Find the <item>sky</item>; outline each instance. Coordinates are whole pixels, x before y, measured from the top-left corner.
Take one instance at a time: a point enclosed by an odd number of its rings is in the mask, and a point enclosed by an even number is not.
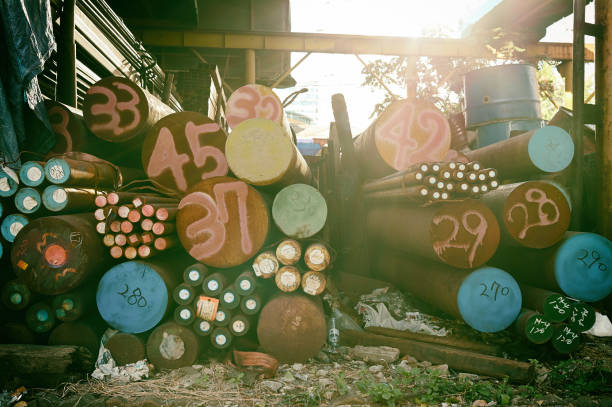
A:
[[[291,27],[293,32],[300,32],[419,37],[427,30],[442,26],[450,37],[460,37],[461,31],[469,24],[471,17],[489,0],[295,0],[291,0]],[[311,54],[303,63],[291,73],[298,83],[295,88],[276,90],[281,100],[297,89],[308,88],[311,98],[318,98],[316,112],[308,111],[315,121],[312,129],[306,130],[303,136],[325,136],[333,117],[331,109],[331,94],[343,93],[346,100],[353,134],[357,134],[366,128],[373,120],[370,116],[376,104],[384,99],[384,93],[360,86],[364,80],[362,65],[354,55]],[[572,19],[568,17],[550,27],[543,41],[572,42]],[[594,13],[592,4],[587,7],[587,21],[592,20]],[[302,53],[292,53],[292,65],[305,55]],[[379,57],[366,55],[361,58],[367,62]]]

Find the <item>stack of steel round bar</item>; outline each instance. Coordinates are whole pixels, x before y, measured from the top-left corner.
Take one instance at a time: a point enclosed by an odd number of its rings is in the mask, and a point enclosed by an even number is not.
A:
[[[414,166],[409,169],[364,184],[362,188],[365,199],[375,201],[405,201],[423,203],[459,199],[470,197],[478,197],[499,187],[499,182],[496,169],[490,168],[483,168],[477,161],[467,163],[459,162],[433,163],[424,163]]]
[[[253,268],[256,276],[262,279],[273,279],[277,290],[288,293],[300,291],[311,296],[320,295],[326,288],[327,278],[324,272],[329,268],[331,261],[331,253],[327,245],[321,242],[313,242],[303,248],[298,241],[291,239],[285,239],[278,244],[274,250],[262,251],[253,261]]]
[[[157,195],[123,192],[112,192],[108,194],[96,196],[95,203],[97,209],[93,212],[96,220],[96,230],[102,237],[104,245],[109,248],[111,256],[116,259],[123,258],[132,259],[139,258],[146,259],[177,246],[180,244],[175,232],[175,218],[177,213],[178,200]]]
[[[176,286],[172,294],[173,299],[177,306],[174,312],[174,323],[190,328],[200,337],[210,337],[211,345],[218,349],[227,349],[236,338],[255,333],[256,316],[261,310],[265,296],[262,285],[258,283],[253,271],[249,270],[215,271],[200,263],[196,263],[186,267],[183,273],[183,282]]]

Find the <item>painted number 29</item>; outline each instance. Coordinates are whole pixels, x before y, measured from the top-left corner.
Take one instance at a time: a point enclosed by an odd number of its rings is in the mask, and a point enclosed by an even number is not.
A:
[[[434,242],[433,247],[436,253],[440,257],[448,248],[458,248],[464,250],[468,256],[468,263],[470,267],[473,265],[477,250],[483,243],[484,238],[487,232],[487,222],[483,215],[479,212],[474,210],[468,210],[462,214],[461,222],[453,216],[447,215],[442,215],[434,218],[433,223],[437,225],[444,221],[453,223],[453,229],[448,239],[441,241]],[[470,235],[475,238],[462,242],[457,242],[457,237],[461,227]],[[478,220],[477,226],[472,227],[469,223],[470,216]]]
[[[601,262],[601,257],[600,253],[596,250],[592,250],[590,251],[586,249],[581,249],[581,255],[576,259],[582,262],[587,269],[591,269],[595,264],[600,271],[607,271],[608,267],[606,263]]]

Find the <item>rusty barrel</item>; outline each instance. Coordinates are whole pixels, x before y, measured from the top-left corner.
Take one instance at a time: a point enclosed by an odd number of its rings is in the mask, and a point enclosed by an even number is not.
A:
[[[609,267],[612,263],[612,243],[601,235],[590,233],[567,232],[561,241],[548,248],[539,250],[516,247],[502,247],[491,260],[490,264],[504,269],[512,274],[521,282],[553,291],[561,291],[570,297],[581,301],[592,302],[603,299],[612,292],[612,271]]]
[[[127,78],[111,76],[100,80],[89,88],[83,102],[83,114],[86,125],[93,134],[102,139],[111,142],[124,142],[134,138],[150,129],[157,121],[173,112],[171,108]]]
[[[258,322],[257,331],[259,342],[264,351],[272,355],[281,362],[303,362],[314,356],[320,351],[326,340],[327,333],[325,317],[320,298],[293,293],[283,293],[277,295],[268,301],[261,311]]]
[[[200,349],[199,340],[195,333],[190,328],[171,322],[167,322],[154,330],[149,337],[146,344],[146,348],[148,359],[158,369],[173,369],[181,367],[193,365],[197,358]]]
[[[502,230],[502,243],[518,245],[533,248],[545,248],[551,246],[562,239],[569,226],[571,215],[571,203],[568,192],[561,185],[545,181],[527,181],[527,182],[504,185],[482,196],[481,201],[487,205],[494,213]]]
[[[393,248],[445,263],[457,268],[476,268],[486,263],[493,255],[497,249],[500,237],[499,225],[491,210],[481,202],[472,199],[460,202],[451,202],[422,208],[403,205],[382,205],[371,208],[367,215],[367,229],[370,240],[383,243]]]
[[[560,172],[568,167],[573,159],[574,151],[574,144],[572,138],[565,130],[555,126],[546,126],[539,129],[527,132],[500,142],[483,147],[465,154],[470,160],[479,162],[486,168],[497,168],[500,180],[520,180],[535,174]]]
[[[287,137],[291,137],[291,130],[280,99],[272,89],[263,85],[255,84],[247,84],[235,90],[230,96],[227,102],[226,113],[227,123],[231,129],[235,129],[238,125],[247,120],[256,118],[267,119],[276,123],[282,127]]]
[[[118,332],[109,338],[104,345],[111,353],[111,354],[118,365],[124,365],[142,360],[146,357],[145,343],[141,337],[133,334]]]
[[[269,211],[262,197],[254,188],[239,180],[229,177],[216,177],[202,181],[189,190],[186,196],[180,201],[176,224],[177,233],[182,244],[192,257],[205,265],[220,268],[230,268],[244,263],[261,249],[269,233]]]
[[[291,139],[286,135],[281,126],[271,120],[258,118],[245,121],[232,130],[228,138],[225,147],[225,152],[229,168],[236,177],[250,184],[258,186],[272,186],[277,189],[296,183],[312,184],[312,174],[307,163]]]
[[[11,251],[11,263],[16,274],[23,281],[35,292],[46,295],[56,295],[70,291],[89,279],[99,274],[103,270],[106,257],[104,251],[102,243],[95,230],[95,223],[91,214],[80,214],[45,217],[39,218],[31,222],[20,231],[16,238]]]
[[[288,237],[299,239],[309,238],[318,233],[324,227],[327,217],[327,205],[325,199],[317,189],[307,184],[293,184],[284,188],[276,194],[272,207],[272,216],[275,223],[279,230]]]
[[[228,172],[228,165],[225,156],[225,146],[227,135],[219,125],[205,115],[195,112],[181,112],[171,114],[161,119],[148,131],[142,147],[142,165],[149,177],[164,186],[170,189],[183,192],[204,179],[220,176],[226,176]]]
[[[162,257],[158,256],[153,263],[142,261],[129,261],[118,264],[107,271],[99,282],[96,297],[98,310],[103,319],[112,327],[126,333],[141,333],[152,329],[163,319],[170,307],[172,292],[179,280],[178,276],[183,270],[186,264],[180,259],[173,259],[177,253],[172,253]]]
[[[483,332],[497,332],[507,328],[516,320],[521,308],[522,299],[520,287],[512,276],[501,269],[493,267],[482,267],[475,270],[461,270],[439,263],[406,255],[398,251],[384,250],[377,257],[374,270],[384,279],[413,294],[417,297],[456,318],[461,319],[474,329]]]
[[[364,132],[354,139],[355,152],[362,171],[363,178],[374,179],[407,169],[416,164],[423,162],[436,162],[443,161],[449,152],[451,141],[451,133],[449,123],[443,114],[432,104],[423,100],[408,99],[396,101],[390,104],[380,116]]]

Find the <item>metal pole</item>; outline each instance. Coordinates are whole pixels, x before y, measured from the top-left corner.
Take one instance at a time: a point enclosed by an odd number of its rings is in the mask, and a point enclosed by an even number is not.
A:
[[[612,236],[610,224],[609,207],[612,202],[611,187],[612,178],[611,174],[610,156],[612,144],[612,115],[610,111],[610,101],[612,101],[612,84],[609,73],[612,69],[612,31],[608,28],[612,18],[612,8],[607,0],[596,0],[595,4],[596,8],[595,15],[596,23],[604,27],[603,37],[596,39],[596,64],[595,68],[596,102],[602,108],[602,125],[596,128],[599,173],[601,177],[601,185],[602,189],[599,196],[599,213],[598,232],[609,238]]]
[[[573,230],[580,230],[582,213],[583,179],[583,154],[584,110],[584,34],[585,12],[585,0],[574,0],[573,5],[574,18],[573,33],[573,68],[572,72],[573,82],[573,108],[574,114],[573,131],[573,135],[575,146],[572,197],[574,207]]]
[[[76,63],[76,48],[74,35],[75,29],[75,0],[64,0],[62,13],[60,21],[60,38],[58,52],[57,87],[56,99],[61,102],[72,107],[77,107]]]
[[[256,81],[256,63],[255,50],[251,49],[247,49],[245,52],[245,84],[254,84]]]

